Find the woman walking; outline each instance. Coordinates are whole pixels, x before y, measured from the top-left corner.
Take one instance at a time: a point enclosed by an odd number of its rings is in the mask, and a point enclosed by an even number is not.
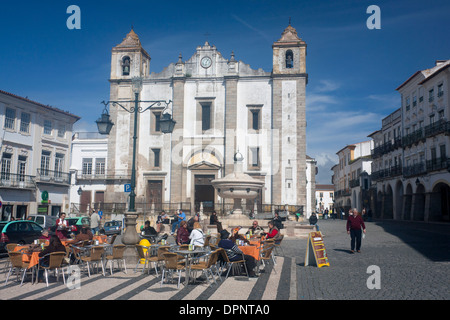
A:
[[[356,243],[356,250],[359,254],[360,253],[361,241],[362,236],[362,232],[366,233],[366,228],[363,219],[355,207],[353,210],[353,214],[348,217],[347,223],[346,228],[347,226],[347,233],[350,234],[351,238],[351,253],[354,253],[355,247],[355,241]]]

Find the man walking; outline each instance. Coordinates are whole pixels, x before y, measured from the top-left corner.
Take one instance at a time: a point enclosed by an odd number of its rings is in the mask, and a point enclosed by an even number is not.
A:
[[[361,241],[362,236],[362,232],[366,233],[366,228],[363,219],[355,207],[352,211],[353,215],[349,215],[346,226],[347,228],[347,233],[350,234],[351,238],[351,253],[354,253],[355,247],[355,241],[356,243],[356,250],[359,254],[360,253]]]
[[[99,215],[95,209],[94,208],[91,217],[91,221],[90,225],[92,233],[95,235],[99,230],[100,221],[101,219]]]

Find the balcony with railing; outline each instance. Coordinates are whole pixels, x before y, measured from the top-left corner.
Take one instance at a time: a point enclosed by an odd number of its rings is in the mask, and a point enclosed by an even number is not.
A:
[[[446,119],[441,119],[425,127],[425,137],[431,137],[440,134],[450,134],[450,121],[446,121]]]
[[[40,168],[42,169],[37,169],[37,171],[36,182],[41,183],[48,183],[64,185],[70,185],[70,174],[68,173],[63,172],[44,169]]]
[[[383,155],[393,151],[396,149],[400,148],[402,145],[401,141],[402,142],[401,138],[396,138],[395,137],[394,142],[390,141],[386,142],[380,146],[376,147],[373,149],[371,151],[372,158],[376,159],[377,158],[382,156]]]
[[[402,138],[402,146],[405,147],[410,147],[411,145],[419,143],[420,141],[424,141],[425,139],[424,131],[423,128],[421,128],[417,130],[410,134],[409,134]]]
[[[350,180],[349,183],[350,188],[359,187],[360,185],[360,179],[358,178],[352,180]]]
[[[377,181],[385,179],[387,179],[402,175],[403,170],[401,165],[398,165],[372,172],[371,177],[372,181]]]
[[[449,159],[446,157],[442,157],[440,158],[436,158],[429,160],[426,161],[426,168],[428,172],[435,171],[445,170],[450,167],[450,159]]]
[[[131,179],[131,174],[125,170],[115,170],[117,171],[112,171],[94,172],[88,173],[90,172],[77,172],[76,177],[77,181],[87,181],[85,182],[91,181],[89,182],[95,181],[97,182],[102,181],[113,180],[126,181],[130,181]]]
[[[410,166],[405,167],[403,170],[403,176],[406,177],[410,177],[414,176],[423,175],[427,173],[427,169],[425,161],[420,163],[417,163]]]
[[[35,187],[35,177],[33,176],[17,174],[10,173],[6,173],[2,172],[0,175],[0,188],[8,188],[29,189],[34,189]]]

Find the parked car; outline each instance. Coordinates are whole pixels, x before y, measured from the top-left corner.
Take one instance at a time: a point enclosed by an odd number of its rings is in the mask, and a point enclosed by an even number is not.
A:
[[[48,229],[56,225],[56,220],[59,219],[55,216],[46,215],[40,214],[31,214],[33,215],[29,215],[28,219],[33,219],[30,221],[33,221],[40,225],[42,228],[47,229]]]
[[[123,222],[114,220],[112,221],[108,221],[104,223],[103,230],[106,235],[116,234],[120,235],[122,231],[122,223]]]
[[[89,226],[90,228],[90,217],[85,216],[81,216],[81,217],[66,218],[68,224],[71,228],[70,234],[74,234],[75,235],[81,232],[81,227],[85,225]]]
[[[42,234],[43,227],[32,221],[22,220],[17,221],[4,221],[0,222],[0,252],[6,252],[6,244],[11,243],[16,243],[20,245],[33,243],[34,240],[39,238]]]

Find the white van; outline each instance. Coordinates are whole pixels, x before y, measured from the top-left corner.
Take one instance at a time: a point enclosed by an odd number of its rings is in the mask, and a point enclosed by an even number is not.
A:
[[[54,226],[56,225],[56,223],[57,217],[55,216],[46,215],[38,214],[33,214],[28,216],[28,219],[35,222],[45,229],[49,229]]]

